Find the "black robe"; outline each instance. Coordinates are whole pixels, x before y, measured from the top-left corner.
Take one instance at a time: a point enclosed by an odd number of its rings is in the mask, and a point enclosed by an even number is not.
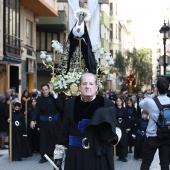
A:
[[[8,104],[1,102],[0,103],[0,132],[4,132],[8,133],[8,121],[7,123],[8,115],[8,109],[9,111],[8,107],[10,107],[6,105]]]
[[[135,130],[136,130],[134,134],[136,135],[135,141],[134,156],[135,159],[141,158],[142,160],[143,156],[143,147],[144,141],[146,137],[146,129],[149,121],[148,119],[144,119],[142,118],[138,120]],[[144,131],[144,136],[143,134]]]
[[[66,154],[65,166],[65,170],[114,170],[113,153],[113,146],[109,142],[115,135],[115,124],[116,126],[114,111],[114,105],[111,101],[100,96],[96,96],[96,99],[90,102],[83,102],[79,96],[67,101],[65,105],[64,116],[61,133],[59,135],[59,139],[57,143],[64,145],[68,148]],[[73,146],[69,146],[69,135],[83,137],[87,137],[90,144],[90,149],[83,149],[83,147]],[[91,119],[88,126],[84,133],[80,133],[82,132],[78,129],[78,122],[83,119]],[[109,108],[110,115],[105,114],[100,110],[105,108],[103,107]],[[107,136],[103,135],[108,133],[109,137],[105,138]],[[96,115],[100,114],[99,117]]]
[[[30,143],[32,151],[33,152],[39,152],[40,148],[40,141],[39,128],[40,130],[39,125],[39,115],[36,120],[35,128],[33,130],[30,126],[31,118],[31,116],[35,108],[31,107],[33,108],[29,108],[28,113],[29,117],[28,118],[28,124],[27,131],[28,139]]]
[[[43,158],[44,154],[46,154],[50,156],[52,155],[57,141],[57,137],[61,127],[61,123],[60,114],[62,114],[63,110],[63,104],[60,98],[54,99],[54,97],[50,95],[51,96],[45,97],[44,96],[38,97],[36,107],[35,105],[35,110],[33,110],[32,114],[31,121],[36,121],[39,115],[40,119],[39,123],[40,127],[40,154]],[[56,115],[56,114],[58,115],[58,119],[54,121],[43,121],[41,120],[41,116],[45,116],[47,117]]]
[[[136,110],[136,109],[133,105],[132,107],[126,106],[128,117],[129,118],[130,132],[129,130],[127,134],[128,136],[128,146],[132,147],[133,146],[134,146],[135,141],[134,140],[132,136],[132,135],[134,132],[135,126],[138,120],[138,116]]]
[[[26,135],[26,128],[24,114],[20,112],[18,113],[17,114],[14,110],[12,113],[12,160],[14,161],[19,160],[19,159],[28,157],[32,156],[32,153],[31,148],[26,136],[22,136],[25,135]],[[18,127],[16,121],[20,122]]]
[[[58,69],[58,72],[62,73],[73,72],[74,69],[79,72],[79,71],[84,72],[89,72],[95,74],[96,74],[96,64],[94,55],[92,51],[92,47],[91,43],[86,26],[86,24],[84,21],[84,33],[81,38],[81,55],[82,53],[81,67],[83,70],[80,69],[79,54],[80,52],[79,41],[80,40],[76,39],[80,37],[75,37],[73,33],[73,28],[71,31],[68,37],[67,43],[66,43],[63,54],[62,53],[61,59],[62,63],[60,65]]]
[[[122,132],[122,136],[118,144],[117,146],[116,144],[116,151],[117,157],[118,155],[120,159],[124,159],[127,155],[128,149],[128,142],[126,129],[129,129],[130,127],[129,120],[127,112],[127,109],[123,107],[121,108],[115,107],[116,115],[116,117],[118,125],[120,128]],[[120,118],[122,119],[122,122],[119,122]]]

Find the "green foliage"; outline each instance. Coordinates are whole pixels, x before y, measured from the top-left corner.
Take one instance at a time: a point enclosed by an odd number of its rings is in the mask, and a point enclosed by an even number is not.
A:
[[[135,75],[136,83],[137,85],[143,83],[149,83],[152,77],[152,53],[151,49],[145,49],[147,48],[139,49],[134,48],[132,52],[128,51],[126,52],[127,60],[128,64],[131,65],[132,70],[134,75]]]
[[[116,57],[114,61],[115,61],[115,62],[114,66],[121,75],[125,75],[126,73],[126,69],[128,65],[127,61],[124,56],[123,56],[121,52],[118,52],[116,55]]]

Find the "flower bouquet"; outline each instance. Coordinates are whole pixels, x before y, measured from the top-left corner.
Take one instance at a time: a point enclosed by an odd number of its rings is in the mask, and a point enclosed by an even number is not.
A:
[[[70,89],[70,87],[73,83],[77,85],[78,88],[78,86],[82,72],[78,72],[74,71],[75,72],[69,72],[66,74],[57,75],[53,84],[53,87],[55,91],[59,93],[60,92],[68,93],[68,92]]]

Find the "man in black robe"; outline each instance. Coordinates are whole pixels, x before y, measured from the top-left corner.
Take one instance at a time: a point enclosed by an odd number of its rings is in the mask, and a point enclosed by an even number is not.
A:
[[[92,51],[92,47],[90,39],[88,33],[86,25],[86,23],[84,20],[84,13],[80,13],[78,17],[79,19],[74,26],[71,31],[68,37],[68,39],[62,55],[61,58],[62,63],[60,65],[58,69],[59,72],[73,72],[75,68],[77,72],[89,72],[95,74],[96,72],[96,64],[94,55]]]
[[[46,160],[44,156],[44,154],[46,154],[51,157],[53,154],[53,153],[57,139],[58,133],[60,129],[61,125],[60,114],[62,114],[63,108],[63,104],[61,100],[58,96],[54,91],[50,91],[49,85],[47,84],[43,84],[41,87],[42,92],[42,96],[41,96],[37,99],[37,103],[34,110],[32,114],[31,120],[31,124],[30,125],[32,129],[35,128],[35,122],[37,118],[38,115],[40,119],[40,152],[41,158],[39,162],[39,163],[43,163],[47,161]]]
[[[61,164],[59,164],[65,160],[61,157],[65,153],[58,154],[67,149],[65,162],[65,166],[64,170],[114,170],[113,153],[113,145],[117,140],[117,136],[115,131],[116,121],[114,109],[114,103],[110,101],[110,100],[98,95],[96,95],[98,90],[97,80],[96,76],[90,73],[85,73],[81,76],[79,88],[81,95],[71,99],[66,102],[65,105],[64,115],[62,127],[54,153],[54,159],[57,166],[60,168]]]

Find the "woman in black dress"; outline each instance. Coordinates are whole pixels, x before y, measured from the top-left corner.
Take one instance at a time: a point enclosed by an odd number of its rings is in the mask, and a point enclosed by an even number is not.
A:
[[[129,125],[129,121],[128,117],[127,110],[124,106],[123,108],[123,99],[121,97],[117,97],[115,101],[115,108],[117,123],[120,128],[122,132],[122,136],[117,146],[116,147],[117,156],[119,156],[118,160],[123,162],[127,162],[127,158],[126,160],[128,147],[127,135],[127,131],[130,130]]]

